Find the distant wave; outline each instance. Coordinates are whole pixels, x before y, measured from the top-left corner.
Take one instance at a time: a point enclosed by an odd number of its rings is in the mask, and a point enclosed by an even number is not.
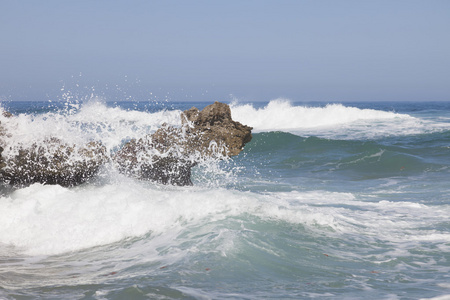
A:
[[[409,116],[391,112],[387,112],[371,109],[362,109],[345,106],[341,104],[329,104],[323,107],[294,106],[290,101],[278,99],[270,101],[267,106],[256,110],[251,104],[240,105],[236,104],[232,104],[233,112],[233,117],[252,126],[258,131],[267,131],[284,130],[304,128],[312,128],[324,126],[334,126],[334,125],[354,122],[360,120],[378,120],[398,118],[409,118]]]
[[[375,138],[390,135],[418,134],[431,131],[442,130],[442,124],[422,120],[406,114],[370,109],[362,109],[341,104],[331,104],[321,107],[315,107],[292,104],[289,100],[277,99],[269,102],[265,107],[255,108],[253,104],[245,104],[233,103],[231,106],[233,118],[240,122],[253,127],[254,132],[282,131],[305,136],[316,136],[328,138],[350,139],[369,138]]]

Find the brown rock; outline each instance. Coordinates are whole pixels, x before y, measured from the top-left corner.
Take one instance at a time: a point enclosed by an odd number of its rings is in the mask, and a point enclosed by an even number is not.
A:
[[[115,155],[114,159],[122,172],[142,179],[146,179],[165,184],[184,185],[191,185],[191,168],[204,159],[213,158],[219,158],[237,155],[241,152],[245,144],[251,140],[251,128],[240,123],[232,120],[230,107],[226,104],[217,102],[206,107],[201,111],[194,107],[181,113],[182,127],[180,128],[164,125],[152,135],[142,139],[130,141]]]
[[[189,147],[195,149],[208,149],[212,146],[210,142],[215,142],[221,154],[225,156],[234,156],[239,154],[242,150],[245,144],[251,141],[252,137],[251,132],[252,128],[232,120],[230,107],[226,104],[217,102],[206,107],[195,115],[195,107],[182,113],[187,116],[181,120],[187,119],[194,125],[190,131],[191,139],[188,143]],[[212,155],[211,151],[203,151],[203,153]]]

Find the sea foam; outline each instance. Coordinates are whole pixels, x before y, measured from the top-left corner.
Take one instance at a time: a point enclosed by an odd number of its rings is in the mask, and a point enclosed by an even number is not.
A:
[[[270,222],[285,222],[294,226],[306,226],[310,232],[315,232],[335,238],[339,236],[359,236],[362,231],[368,233],[364,238],[388,240],[397,243],[408,242],[403,235],[407,228],[418,240],[427,240],[426,235],[434,232],[413,229],[420,223],[433,222],[436,218],[432,209],[423,205],[416,205],[406,202],[393,203],[384,201],[376,202],[365,202],[350,193],[343,193],[320,191],[260,194],[228,190],[220,188],[182,187],[166,187],[122,177],[112,184],[81,186],[73,189],[56,186],[36,184],[17,190],[11,194],[0,198],[0,210],[2,214],[0,221],[0,244],[12,246],[13,252],[19,251],[29,255],[52,255],[115,243],[123,240],[151,235],[160,241],[162,237],[171,237],[167,243],[174,243],[173,239],[205,224],[223,223],[228,218],[242,218],[246,220],[249,216]],[[418,223],[416,217],[404,218],[405,214],[414,216],[423,215],[423,220]],[[433,239],[448,238],[440,234],[434,233]],[[341,207],[336,207],[335,203],[342,203]],[[440,212],[439,216],[449,212]],[[356,210],[351,207],[361,207]]]
[[[303,136],[315,136],[324,138],[345,139],[369,139],[395,135],[419,134],[450,129],[450,124],[419,119],[407,114],[371,109],[363,109],[341,104],[330,104],[319,107],[300,105],[295,105],[291,101],[283,99],[271,100],[265,107],[257,108],[252,104],[242,104],[235,102],[231,104],[232,117],[242,123],[253,127],[253,132],[283,131]]]
[[[289,204],[289,197],[248,193],[218,188],[213,189],[196,187],[165,187],[123,177],[113,184],[107,184],[100,186],[82,186],[72,189],[56,186],[36,184],[18,190],[7,196],[0,198],[0,210],[2,214],[0,221],[0,244],[13,246],[14,252],[19,251],[29,255],[51,255],[104,245],[130,238],[137,238],[150,234],[155,237],[162,236],[174,237],[204,224],[212,224],[230,218],[252,216],[265,220],[275,220],[312,227],[323,226],[336,229],[338,225],[334,216],[326,211],[307,205]],[[332,197],[336,199],[348,199],[348,194],[331,193],[303,194],[303,198],[313,201],[317,197]]]
[[[234,118],[251,126],[257,131],[296,130],[294,129],[308,128],[325,127],[354,122],[360,120],[379,120],[399,118],[407,118],[408,116],[392,112],[388,112],[371,109],[361,109],[340,104],[329,104],[323,107],[297,106],[292,104],[289,100],[277,99],[269,102],[265,107],[257,109],[250,104],[239,105],[235,102],[232,106],[232,113]]]

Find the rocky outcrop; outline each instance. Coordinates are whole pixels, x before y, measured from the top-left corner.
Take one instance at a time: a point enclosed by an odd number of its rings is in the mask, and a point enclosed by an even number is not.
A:
[[[252,140],[251,127],[232,120],[229,105],[222,103],[217,102],[206,107],[201,111],[194,107],[181,113],[182,124],[180,128],[164,125],[153,134],[138,140],[132,140],[128,143],[115,155],[114,160],[117,164],[120,171],[124,173],[138,178],[150,180],[165,184],[181,185],[191,185],[191,168],[201,161],[210,158],[220,158],[238,155],[242,150],[245,144]]]
[[[191,169],[198,163],[211,158],[216,159],[237,155],[241,152],[245,144],[252,140],[251,128],[240,123],[232,120],[229,106],[222,103],[216,102],[200,111],[194,107],[181,114],[182,122],[181,127],[176,127],[164,125],[154,133],[139,139],[134,139],[125,144],[113,157],[113,161],[120,171],[127,175],[142,179],[154,181],[164,184],[181,185],[191,185]],[[34,143],[30,146],[17,146],[13,149],[3,143],[1,137],[8,133],[0,125],[0,181],[19,186],[33,183],[56,184],[64,186],[73,186],[84,182],[95,175],[104,164],[111,161],[110,156],[103,145],[99,142],[91,142],[83,146],[75,145],[70,145],[58,138],[49,138],[44,141]],[[7,147],[8,153],[7,157],[2,157],[3,147]]]
[[[42,143],[20,148],[14,156],[4,161],[0,173],[1,180],[12,185],[24,185],[32,183],[57,184],[64,186],[73,186],[84,182],[93,176],[105,162],[107,159],[105,147],[97,142],[92,142],[82,147],[77,147],[74,145],[69,145],[56,138],[50,138]]]
[[[232,120],[230,107],[226,104],[218,102],[206,107],[201,111],[194,107],[182,113],[182,121],[183,125],[188,127],[188,132],[190,136],[187,144],[189,150],[199,150],[208,155],[213,155],[215,150],[210,147],[216,146],[222,156],[234,156],[239,154],[242,150],[245,144],[249,142],[252,138],[251,132],[252,128]],[[215,142],[212,146],[211,142]]]

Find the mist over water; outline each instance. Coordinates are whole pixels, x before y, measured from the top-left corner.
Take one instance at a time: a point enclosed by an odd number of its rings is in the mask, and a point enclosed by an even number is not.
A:
[[[305,104],[276,99],[268,103],[231,103],[232,119],[253,127],[253,139],[240,155],[229,160],[205,162],[194,168],[191,187],[166,186],[121,175],[112,165],[106,165],[93,180],[73,188],[39,184],[18,188],[0,185],[0,298],[11,299],[43,298],[48,299],[295,299],[303,298],[378,299],[426,299],[450,294],[449,278],[450,264],[450,208],[448,179],[450,168],[450,105],[443,103],[399,103]],[[11,118],[0,116],[1,125],[11,134],[4,139],[4,156],[15,155],[18,146],[42,142],[49,137],[57,137],[68,144],[81,145],[90,141],[101,141],[110,157],[127,141],[156,131],[164,123],[180,127],[180,112],[193,106],[202,109],[205,103],[172,103],[164,106],[138,102],[110,103],[93,99],[84,103],[7,103],[1,108],[15,113]]]

